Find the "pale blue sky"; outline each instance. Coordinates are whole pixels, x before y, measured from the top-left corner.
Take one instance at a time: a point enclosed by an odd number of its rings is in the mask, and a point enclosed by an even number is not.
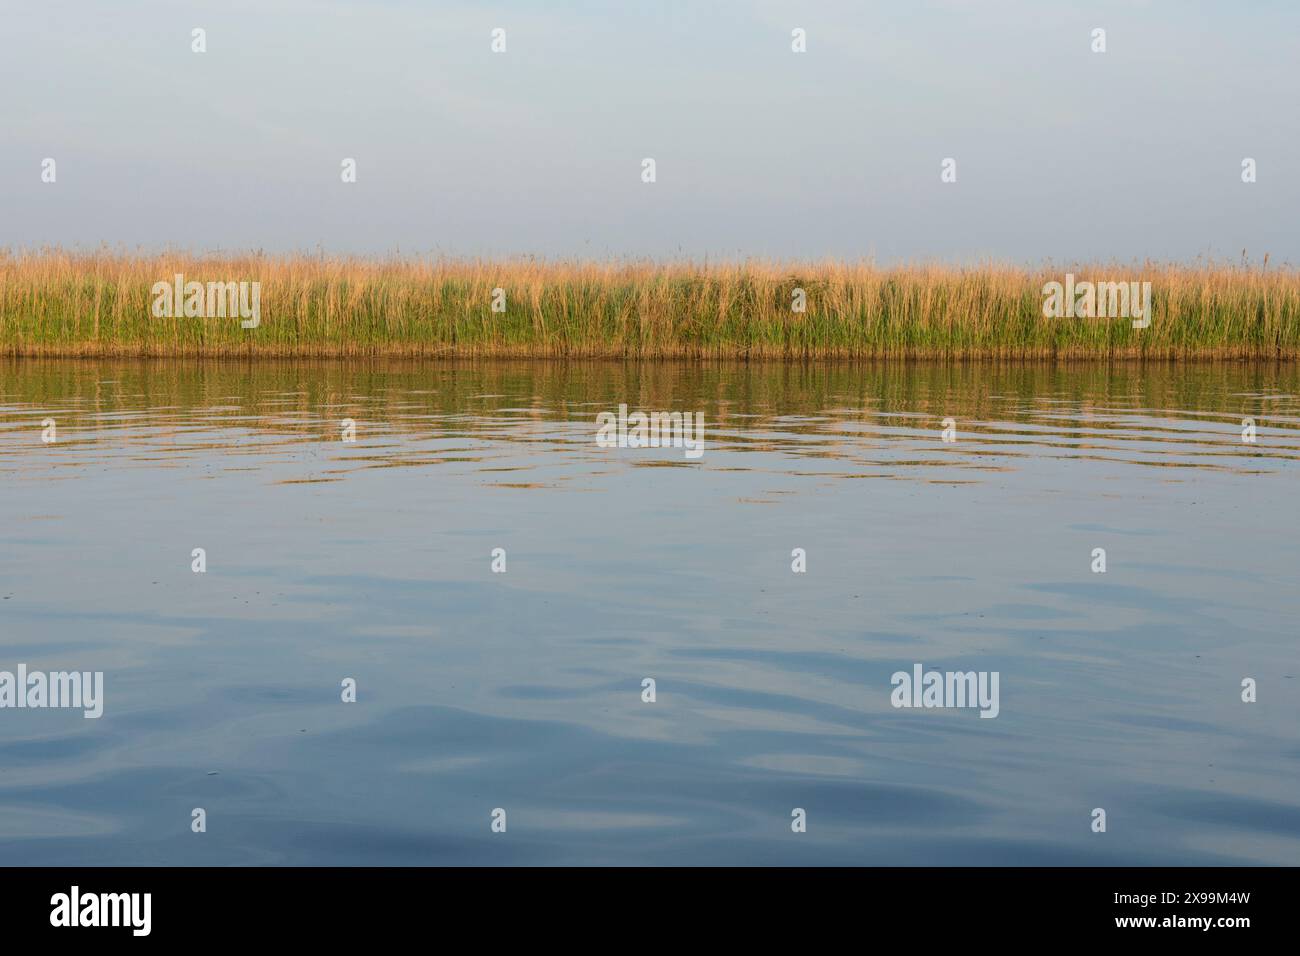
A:
[[[121,247],[474,255],[763,257],[1055,261],[1253,256],[1298,263],[1300,4],[1269,0],[1074,2],[1055,0],[738,0],[443,2],[439,0],[118,0],[2,0],[0,21],[0,246]],[[342,158],[358,160],[358,183],[339,182]],[[940,161],[957,158],[958,183],[940,183]],[[191,53],[190,30],[207,29],[208,53]],[[508,53],[489,51],[493,27],[507,29]],[[794,26],[808,30],[808,53],[789,50]],[[57,159],[57,184],[40,182],[41,159]],[[1242,184],[1239,163],[1256,158],[1259,182]],[[1107,53],[1090,52],[1092,28],[1107,29]],[[658,182],[641,183],[640,161],[656,158]]]

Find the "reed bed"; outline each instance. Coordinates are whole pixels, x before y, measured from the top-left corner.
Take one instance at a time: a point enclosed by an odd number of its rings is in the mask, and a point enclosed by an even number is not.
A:
[[[686,263],[421,260],[249,255],[201,256],[0,251],[0,355],[204,357],[248,356],[555,357],[909,357],[1001,357],[1300,358],[1300,269],[1249,265],[1200,264],[1083,265],[1028,269],[1005,265],[880,267],[867,263]],[[1150,281],[1153,316],[1149,328],[1135,329],[1129,319],[1043,318],[1043,286],[1069,273],[1094,281]],[[155,317],[153,286],[178,274],[190,282],[260,282],[260,326],[247,330],[234,318]],[[806,312],[792,311],[796,288],[806,294]],[[491,309],[496,289],[504,290],[505,312]]]

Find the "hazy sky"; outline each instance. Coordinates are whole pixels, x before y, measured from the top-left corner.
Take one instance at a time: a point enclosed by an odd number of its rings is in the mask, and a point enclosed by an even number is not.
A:
[[[0,0],[0,246],[113,247],[475,255],[763,257],[1061,261],[1263,257],[1300,264],[1300,52],[1300,3],[1288,0],[1070,2],[1066,0],[726,0],[446,2],[442,0]],[[1258,182],[1241,183],[1242,158],[1257,160]],[[957,183],[939,181],[944,157],[957,160]],[[207,53],[191,52],[192,28],[207,30]],[[357,161],[357,183],[340,182],[343,158]],[[807,53],[791,52],[793,28],[807,30]],[[642,158],[656,159],[657,182],[641,182]],[[57,183],[40,182],[45,157],[57,161]],[[1107,53],[1091,52],[1094,27],[1106,29]],[[506,29],[507,53],[489,49],[495,27]]]

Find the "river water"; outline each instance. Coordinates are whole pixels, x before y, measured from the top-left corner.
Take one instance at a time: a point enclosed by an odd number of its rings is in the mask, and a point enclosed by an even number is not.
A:
[[[0,864],[1300,864],[1300,695],[1296,580],[1300,559],[1300,372],[1294,364],[711,364],[563,362],[173,362],[6,360],[0,363],[0,670],[103,672],[102,717],[74,708],[0,707]],[[704,449],[602,447],[596,416],[619,409],[702,414]],[[928,670],[998,674],[996,718],[975,707],[895,707],[893,674]]]

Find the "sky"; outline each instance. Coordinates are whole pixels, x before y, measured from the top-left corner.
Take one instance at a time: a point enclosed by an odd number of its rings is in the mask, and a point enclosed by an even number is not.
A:
[[[1226,260],[1300,264],[1299,4],[1286,0],[1072,2],[1068,0],[731,0],[443,2],[439,0],[0,0],[0,248],[306,252],[547,258],[774,259],[1043,263]],[[1255,159],[1257,181],[1242,183],[1242,160]],[[806,53],[791,51],[795,28],[806,30]],[[206,30],[206,53],[192,51],[194,28]],[[356,182],[341,181],[345,158],[356,161]],[[1106,30],[1106,52],[1092,52],[1095,28]],[[642,182],[644,158],[655,159],[655,182]],[[955,159],[956,182],[940,179],[947,158]],[[41,181],[46,158],[55,159],[55,182]],[[496,28],[505,30],[505,53],[491,50]]]

